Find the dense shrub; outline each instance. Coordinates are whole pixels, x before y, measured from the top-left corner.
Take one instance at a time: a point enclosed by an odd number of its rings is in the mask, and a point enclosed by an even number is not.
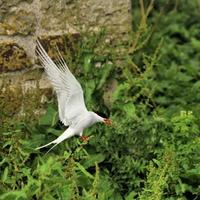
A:
[[[35,151],[34,148],[53,139],[62,133],[65,128],[58,120],[56,103],[49,103],[46,114],[39,119],[37,123],[31,124],[26,117],[18,122],[7,121],[1,128],[1,137],[0,168],[1,174],[0,187],[1,199],[88,199],[111,200],[124,199],[128,200],[137,199],[145,200],[150,199],[200,199],[200,145],[199,114],[200,86],[199,82],[200,70],[200,33],[198,1],[187,1],[162,1],[152,4],[146,1],[133,2],[133,25],[134,29],[133,36],[126,44],[118,42],[106,43],[104,31],[97,34],[82,33],[82,42],[74,46],[76,55],[65,55],[69,65],[80,81],[85,91],[85,97],[88,108],[105,114],[111,118],[115,124],[111,127],[106,127],[98,124],[86,130],[85,134],[91,137],[89,143],[81,143],[78,138],[72,138],[62,143],[45,156],[45,150]],[[94,67],[97,63],[101,65],[101,68]],[[111,87],[114,92],[110,93]]]

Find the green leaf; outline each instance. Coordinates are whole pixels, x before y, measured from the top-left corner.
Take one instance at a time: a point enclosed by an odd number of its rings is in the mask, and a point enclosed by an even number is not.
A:
[[[46,132],[49,133],[51,133],[56,136],[60,136],[62,134],[63,130],[57,130],[53,128],[48,128]]]
[[[7,192],[0,196],[0,200],[27,200],[27,196],[24,191],[10,191],[8,192]]]
[[[90,53],[88,56],[87,54],[84,58],[84,65],[83,66],[84,70],[84,74],[88,75],[87,74],[90,72],[91,66],[92,56]]]
[[[104,161],[105,159],[105,155],[101,154],[95,154],[93,155],[89,155],[86,159],[86,160],[82,162],[82,164],[84,167],[86,169],[92,166],[95,166],[95,163],[99,163]]]
[[[12,141],[8,141],[4,143],[3,148],[4,148],[12,144]]]
[[[4,170],[2,177],[2,182],[5,182],[7,180],[8,176],[8,168],[7,166]]]
[[[85,96],[86,102],[90,104],[92,101],[93,100],[92,95],[94,91],[96,86],[95,81],[96,80],[90,80],[87,82],[85,82],[85,88],[84,86],[85,92]]]
[[[186,178],[189,178],[193,181],[200,182],[200,165],[199,167],[188,170],[187,170],[185,174],[183,175],[182,176]]]
[[[200,51],[200,41],[194,38],[191,38],[191,43],[194,49],[197,49],[195,50]]]
[[[137,193],[133,191],[129,193],[129,195],[124,199],[127,200],[133,200],[134,198],[137,194]]]
[[[51,127],[55,126],[58,121],[58,113],[53,106],[49,106],[46,112],[46,114],[41,117],[39,121],[39,125],[47,126],[51,126]]]
[[[81,172],[86,176],[91,179],[95,179],[93,178],[95,177],[88,172],[87,171],[80,163],[76,162],[76,165]]]
[[[97,87],[98,91],[101,87],[102,89],[102,87],[105,83],[111,72],[113,65],[109,64],[105,64],[107,65],[103,65],[103,69],[99,69],[102,70],[103,70],[101,78]]]
[[[64,151],[64,155],[63,156],[65,159],[66,161],[70,156],[72,154],[66,151]]]
[[[112,96],[112,101],[114,102],[119,99],[122,99],[120,98],[124,95],[123,92],[128,90],[130,86],[129,85],[128,83],[121,83],[123,84],[119,84],[116,89],[113,93]]]
[[[125,112],[127,116],[127,118],[131,118],[135,116],[135,107],[133,103],[126,103],[126,104],[122,106],[122,107]]]

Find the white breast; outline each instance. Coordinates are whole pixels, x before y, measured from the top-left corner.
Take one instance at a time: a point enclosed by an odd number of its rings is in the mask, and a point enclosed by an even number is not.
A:
[[[79,121],[75,124],[71,126],[76,132],[76,134],[78,134],[82,132],[85,128],[89,127],[95,123],[96,121],[89,111],[88,113],[83,115],[84,116],[81,116]]]

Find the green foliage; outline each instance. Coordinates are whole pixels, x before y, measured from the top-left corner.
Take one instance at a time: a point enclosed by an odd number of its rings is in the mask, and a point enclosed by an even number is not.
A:
[[[100,111],[110,117],[115,125],[111,127],[106,127],[101,124],[97,124],[87,130],[83,133],[91,137],[88,143],[82,143],[75,137],[60,144],[45,156],[45,150],[36,151],[35,148],[52,140],[64,131],[65,127],[59,122],[57,108],[54,103],[49,104],[46,113],[35,123],[28,123],[30,109],[24,120],[16,121],[8,120],[0,127],[1,135],[0,144],[2,148],[0,155],[0,199],[4,200],[11,199],[48,199],[119,200],[124,199],[157,200],[196,199],[200,198],[200,135],[199,118],[200,86],[199,78],[200,74],[199,61],[200,56],[199,45],[199,10],[197,1],[161,1],[155,3],[141,0],[142,1],[133,1],[133,37],[126,42],[105,40],[105,30],[98,33],[82,33],[82,40],[77,44],[72,46],[74,54],[65,55],[69,65],[83,86],[85,98],[88,109]]]
[[[146,181],[144,190],[140,196],[139,197],[140,200],[147,200],[145,199],[153,200],[157,200],[162,199],[164,189],[167,185],[167,182],[169,178],[169,176],[173,174],[173,170],[175,161],[174,154],[174,150],[168,149],[166,149],[164,153],[162,158],[159,160],[161,161],[153,159],[154,163],[158,165],[157,166],[156,168],[152,162],[151,162],[149,166],[149,173],[147,177],[147,181]]]
[[[41,117],[39,121],[39,125],[43,125],[46,126],[44,125],[48,126],[53,127],[57,124],[58,120],[58,113],[54,107],[53,106],[49,106],[47,109],[46,114]]]

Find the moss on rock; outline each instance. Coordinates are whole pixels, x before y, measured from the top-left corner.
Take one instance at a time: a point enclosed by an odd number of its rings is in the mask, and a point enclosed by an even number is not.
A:
[[[42,73],[42,69],[34,69],[31,71],[16,74],[14,73],[8,73],[0,75],[0,124],[10,119],[11,117],[17,120],[22,120],[26,119],[29,120],[33,120],[37,119],[39,115],[43,112],[43,108],[45,108],[46,103],[52,100],[53,94],[52,88],[48,85],[44,85],[40,89],[40,81],[43,80],[43,84],[44,84],[48,81],[43,78],[41,79]]]
[[[76,46],[80,40],[80,34],[76,33],[77,34],[68,34],[53,36],[43,35],[40,39],[40,41],[42,45],[47,52],[50,57],[55,61],[58,59],[58,54],[57,50],[58,48],[60,52],[63,57],[64,57],[69,54],[74,55],[77,47]]]
[[[26,67],[30,67],[31,64],[29,58],[28,58],[26,53],[22,47],[21,47],[17,44],[13,42],[4,41],[0,43],[0,73],[4,72],[13,71],[26,68]]]
[[[21,86],[18,84],[14,85],[5,85],[3,89],[1,90],[0,97],[0,109],[2,114],[7,117],[11,117],[16,114],[18,114],[21,108],[22,104],[22,100],[23,96]]]
[[[32,80],[37,80],[37,81],[41,79],[43,71],[42,69],[38,68],[34,69],[28,71],[24,73],[23,74],[23,81]]]

